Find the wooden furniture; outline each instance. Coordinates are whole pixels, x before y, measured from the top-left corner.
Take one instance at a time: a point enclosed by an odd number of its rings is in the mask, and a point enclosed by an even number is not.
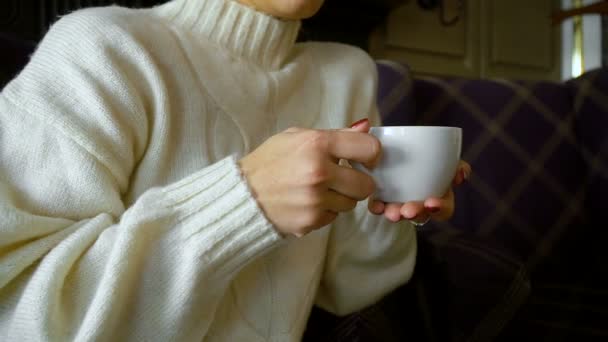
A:
[[[416,74],[454,76],[473,78],[497,78],[561,80],[561,55],[560,28],[551,25],[551,15],[559,6],[559,0],[442,0],[444,4],[445,17],[460,17],[457,22],[450,26],[442,25],[438,17],[439,8],[429,11],[421,8],[416,1],[410,1],[390,13],[386,22],[374,33],[370,51],[374,57],[406,62]]]
[[[608,1],[603,1],[601,2],[592,4],[581,7],[568,10],[558,11],[553,14],[552,17],[553,24],[556,25],[569,18],[576,16],[589,14],[593,14],[608,15]]]

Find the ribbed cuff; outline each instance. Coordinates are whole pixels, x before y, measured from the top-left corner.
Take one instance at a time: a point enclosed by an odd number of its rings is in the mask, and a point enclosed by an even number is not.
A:
[[[268,250],[280,242],[282,238],[265,216],[249,189],[234,158],[228,157],[164,189],[166,195],[180,225],[190,233],[189,239],[192,244],[199,247],[200,259],[216,270],[218,276],[236,271],[244,264]]]

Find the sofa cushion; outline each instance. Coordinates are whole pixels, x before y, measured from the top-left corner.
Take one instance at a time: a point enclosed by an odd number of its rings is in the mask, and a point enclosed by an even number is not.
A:
[[[608,330],[605,323],[608,319],[608,269],[605,264],[608,259],[608,231],[605,226],[608,219],[608,206],[604,196],[608,191],[608,136],[606,132],[608,125],[608,68],[587,73],[582,76],[567,83],[572,93],[575,119],[573,124],[575,133],[580,143],[581,153],[587,167],[585,173],[579,176],[578,184],[585,186],[584,201],[585,214],[583,224],[566,231],[564,237],[554,246],[551,257],[541,261],[531,275],[533,287],[530,298],[500,339],[506,341],[518,340],[524,338],[538,338],[555,341],[578,341],[607,340]]]
[[[572,184],[582,189],[576,194],[583,201],[580,205],[584,209],[580,224],[563,230],[561,239],[555,239],[549,258],[536,258],[534,266],[539,266],[531,271],[532,280],[546,288],[579,289],[576,295],[564,292],[564,299],[569,298],[575,308],[592,307],[586,297],[593,298],[604,307],[608,302],[608,292],[603,295],[604,300],[598,300],[597,293],[608,287],[608,269],[604,266],[608,258],[608,231],[605,227],[608,220],[608,207],[605,197],[608,192],[608,137],[606,133],[608,126],[608,68],[584,74],[584,76],[567,82],[573,101],[573,131],[579,143],[579,149],[581,156],[577,161],[584,164],[583,170]],[[568,164],[564,162],[562,167],[567,168]],[[541,292],[538,296],[545,296]],[[608,313],[604,316],[608,320]]]
[[[608,191],[608,67],[589,72],[580,77],[569,82],[573,93],[574,103],[576,133],[581,143],[582,153],[589,170],[585,180],[588,186],[585,202],[585,206],[588,211],[587,220],[591,222],[608,222],[608,206],[605,200],[605,195]]]
[[[485,158],[497,159],[492,152],[495,136],[486,134],[486,125],[499,106],[503,106],[513,101],[516,91],[497,83],[480,84],[468,83],[459,79],[417,79],[413,81],[408,68],[393,62],[379,61],[378,66],[379,79],[378,106],[384,125],[450,125],[464,128],[464,152],[486,153],[490,150],[489,157],[477,157],[472,163],[476,177],[487,176],[478,188],[467,182],[457,190],[457,209],[454,218],[449,222],[441,224],[430,223],[418,232],[420,242],[429,242],[420,246],[420,253],[427,253],[431,250],[438,262],[417,264],[415,276],[424,280],[419,300],[426,303],[426,311],[430,313],[436,331],[444,330],[447,335],[439,336],[439,340],[490,340],[499,334],[528,296],[531,287],[523,261],[531,246],[510,238],[516,233],[510,232],[511,226],[502,225],[504,220],[494,212],[495,208],[486,195],[493,195],[492,199],[499,201],[493,186],[500,188],[506,180],[496,177],[492,164],[487,162]],[[500,220],[492,224],[500,226],[484,234],[480,233],[481,224],[488,217],[497,216]],[[516,178],[525,170],[524,163],[514,163],[510,165],[510,173],[501,176]],[[461,97],[461,92],[482,95],[474,100]],[[530,144],[535,143],[540,150],[543,144],[532,138]],[[495,231],[505,232],[507,238],[497,235]],[[473,106],[475,114],[469,113]]]
[[[497,336],[526,298],[530,289],[527,277],[520,263],[500,249],[474,237],[462,235],[446,243],[428,240],[419,236],[419,250],[415,272],[411,280],[385,297],[379,302],[363,310],[344,317],[337,317],[316,307],[312,311],[303,341],[491,341]]]
[[[474,175],[470,181],[456,191],[457,210],[453,219],[445,224],[432,224],[420,234],[436,241],[443,241],[443,254],[449,254],[449,267],[459,271],[448,276],[449,282],[458,282],[463,287],[454,298],[466,301],[484,280],[475,280],[475,260],[453,252],[460,238],[468,242],[470,256],[483,246],[489,251],[507,251],[517,260],[523,260],[531,285],[530,295],[498,340],[510,341],[537,337],[543,340],[586,340],[607,338],[608,272],[605,263],[608,258],[608,230],[604,229],[608,218],[608,207],[602,195],[608,192],[608,97],[608,70],[603,68],[566,83],[428,78],[416,79],[409,94],[411,106],[416,109],[391,114],[391,124],[457,125],[464,128],[463,158],[473,165]],[[506,322],[490,315],[474,331],[485,333]],[[465,315],[474,310],[461,301],[456,307]],[[484,334],[475,333],[470,340],[483,340]],[[481,239],[476,247],[470,234]],[[466,331],[466,318],[459,324]],[[482,285],[479,289],[481,294],[488,289]],[[498,304],[496,312],[506,307]],[[495,281],[489,286],[498,289]]]
[[[414,117],[414,105],[411,93],[413,82],[409,66],[388,60],[377,60],[378,80],[378,86],[377,101],[383,125],[391,126],[406,125],[410,123],[404,123],[404,119],[406,120]]]

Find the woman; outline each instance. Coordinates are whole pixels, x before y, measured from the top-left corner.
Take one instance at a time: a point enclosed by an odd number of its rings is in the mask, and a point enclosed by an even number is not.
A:
[[[62,18],[51,29],[22,73],[1,92],[0,106],[0,336],[8,340],[62,341],[75,340],[283,341],[300,339],[313,303],[340,316],[368,306],[410,279],[416,256],[415,232],[408,220],[448,219],[454,208],[452,190],[443,198],[404,204],[369,203],[369,213],[363,201],[373,192],[374,182],[364,174],[338,164],[339,159],[355,160],[372,167],[380,154],[380,143],[366,133],[371,123],[364,119],[349,129],[341,129],[365,115],[378,124],[374,101],[376,86],[373,61],[360,50],[336,44],[294,44],[301,19],[315,14],[323,0],[176,0],[146,11],[112,7],[79,11]],[[459,184],[470,170],[465,163],[454,181]]]

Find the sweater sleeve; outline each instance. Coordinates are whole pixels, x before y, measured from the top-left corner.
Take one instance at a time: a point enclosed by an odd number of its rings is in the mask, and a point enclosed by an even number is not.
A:
[[[173,184],[148,190],[127,208],[122,198],[129,185],[129,177],[145,150],[149,117],[155,106],[154,90],[146,80],[154,79],[153,63],[142,53],[137,61],[128,57],[140,46],[105,17],[86,12],[63,17],[49,32],[24,71],[4,89],[0,96],[0,340],[14,341],[167,340],[203,339],[224,291],[239,269],[280,242],[281,238],[264,216],[248,189],[233,158],[229,157],[205,168]]]
[[[370,213],[367,208],[367,201],[361,201],[353,211],[339,215],[331,226],[324,271],[316,301],[317,305],[338,315],[345,315],[364,308],[376,302],[393,290],[407,282],[412,276],[416,258],[416,235],[414,227],[407,221],[393,223],[387,220],[381,215],[377,216]],[[342,85],[337,89],[343,89],[350,105],[344,121],[334,123],[335,128],[346,127],[360,118],[361,113],[367,113],[373,127],[381,125],[376,103],[377,81],[377,71],[374,63],[367,54],[360,50],[342,46],[334,47],[333,56],[348,56],[339,58],[340,66],[349,70],[349,78],[346,86]],[[333,70],[329,69],[325,71],[327,79],[339,79],[339,75],[331,76]]]

